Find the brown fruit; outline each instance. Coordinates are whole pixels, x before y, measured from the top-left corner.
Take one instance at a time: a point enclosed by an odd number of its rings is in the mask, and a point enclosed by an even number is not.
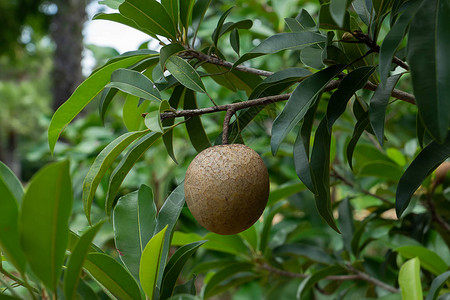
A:
[[[184,186],[186,202],[195,219],[204,227],[213,232],[224,235],[235,234],[245,230],[255,223],[261,215],[267,203],[269,192],[269,178],[267,169],[261,157],[253,150],[245,145],[237,144],[215,146],[204,150],[195,157],[189,166],[186,174]]]

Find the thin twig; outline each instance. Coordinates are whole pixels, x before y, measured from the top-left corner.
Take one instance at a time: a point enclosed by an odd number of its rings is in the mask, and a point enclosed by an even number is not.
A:
[[[354,268],[350,265],[347,265],[347,268],[354,273],[356,273],[362,281],[363,280],[364,280],[372,283],[384,289],[393,293],[398,293],[401,291],[400,290],[385,283],[365,273]]]
[[[232,108],[231,108],[227,110],[223,123],[222,143],[223,145],[227,145],[228,144],[229,126],[230,121],[235,112],[236,111]]]
[[[444,230],[450,233],[450,226],[436,211],[435,205],[434,204],[432,200],[437,184],[434,184],[430,192],[426,197],[425,199],[426,203],[426,206],[431,215],[432,220],[437,224]]]

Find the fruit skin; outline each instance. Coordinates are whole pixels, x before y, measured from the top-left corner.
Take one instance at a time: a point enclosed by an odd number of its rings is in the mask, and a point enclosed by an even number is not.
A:
[[[255,223],[261,215],[267,203],[270,185],[268,172],[261,157],[253,150],[245,145],[237,144],[221,145],[208,148],[199,153],[193,160],[189,166],[186,174],[184,186],[185,196],[188,207],[195,218],[202,226],[213,232],[224,235],[235,234],[245,230]]]

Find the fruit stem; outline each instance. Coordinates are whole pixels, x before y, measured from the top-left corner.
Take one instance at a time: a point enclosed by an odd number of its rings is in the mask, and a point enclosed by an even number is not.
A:
[[[230,144],[229,143],[228,139],[229,131],[229,124],[231,119],[235,112],[235,111],[232,107],[227,109],[225,117],[223,123],[222,143],[224,145]]]

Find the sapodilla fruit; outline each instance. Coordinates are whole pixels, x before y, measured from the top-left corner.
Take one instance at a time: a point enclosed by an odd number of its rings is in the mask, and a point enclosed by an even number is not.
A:
[[[245,230],[255,223],[261,215],[267,203],[269,194],[269,177],[267,169],[261,157],[253,150],[245,145],[237,144],[221,145],[208,148],[199,153],[193,160],[189,166],[186,174],[184,186],[185,196],[188,207],[195,218],[202,226],[213,232],[224,235],[236,234]]]

